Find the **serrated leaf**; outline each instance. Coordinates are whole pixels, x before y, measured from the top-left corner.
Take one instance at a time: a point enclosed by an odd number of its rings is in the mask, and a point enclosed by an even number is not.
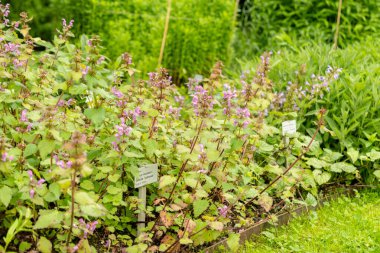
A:
[[[188,176],[184,178],[185,184],[193,188],[195,188],[197,184],[197,180],[189,176]]]
[[[239,249],[240,245],[240,234],[235,233],[231,233],[228,238],[227,240],[227,244],[229,248],[230,249],[234,252],[235,252]]]
[[[259,205],[263,207],[266,212],[270,211],[271,208],[273,204],[273,198],[267,195],[261,195],[258,200]]]
[[[318,202],[314,196],[310,193],[308,193],[306,199],[305,198],[305,202],[308,206],[312,206],[315,207],[318,203]]]
[[[34,229],[38,229],[51,228],[60,227],[63,219],[63,213],[56,210],[41,210],[40,213],[40,215],[37,221],[34,226]]]
[[[167,186],[172,184],[176,181],[176,177],[169,175],[165,175],[161,177],[160,176],[159,189],[161,189]]]
[[[356,167],[351,164],[344,162],[340,162],[331,165],[330,170],[333,172],[337,172],[339,173],[343,171],[349,173],[354,173],[356,171]]]
[[[104,108],[88,108],[84,111],[84,115],[88,118],[96,125],[100,125],[104,120],[106,116],[106,113]]]
[[[86,192],[82,191],[77,191],[79,192],[75,192],[75,202],[76,202],[81,205],[91,205],[96,203],[94,199]]]
[[[348,155],[353,163],[355,163],[357,160],[359,156],[359,152],[356,150],[352,148],[349,148],[347,152]]]
[[[180,244],[185,245],[194,243],[193,242],[193,240],[189,239],[191,238],[186,237],[185,238],[181,238],[180,240]]]
[[[46,140],[41,140],[38,144],[38,149],[40,153],[40,155],[42,159],[46,158],[48,154],[50,154],[53,150],[54,152],[55,146],[55,141],[53,140],[48,140],[44,139]]]
[[[327,183],[330,179],[331,178],[331,174],[329,172],[323,171],[317,169],[313,171],[314,178],[316,182],[320,185]]]
[[[374,170],[374,174],[380,181],[380,170],[376,170],[375,172]]]
[[[24,156],[26,157],[36,153],[38,150],[38,149],[37,145],[33,144],[28,144],[25,149],[24,152]]]
[[[11,188],[7,186],[2,186],[4,187],[0,188],[0,201],[5,205],[3,206],[8,207],[9,204],[11,199],[12,199],[12,190]]]
[[[317,169],[325,168],[331,165],[325,161],[317,159],[318,158],[313,157],[311,159],[310,157],[306,163],[308,165],[313,167]]]
[[[214,221],[216,222],[210,222],[209,224],[210,228],[218,231],[223,231],[224,226],[222,222]]]
[[[194,216],[195,218],[202,214],[208,207],[209,206],[209,202],[207,200],[201,199],[197,199],[199,200],[195,200],[193,204]]]
[[[38,241],[37,245],[37,249],[42,253],[51,253],[52,251],[52,244],[47,238],[43,237],[41,237]]]
[[[371,151],[366,154],[370,159],[373,162],[380,159],[380,152],[373,149]]]

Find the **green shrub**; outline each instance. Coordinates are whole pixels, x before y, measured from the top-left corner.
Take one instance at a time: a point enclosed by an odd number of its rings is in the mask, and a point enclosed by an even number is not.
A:
[[[379,168],[380,153],[376,151],[380,144],[380,81],[379,77],[380,69],[380,55],[379,50],[380,40],[369,39],[364,42],[356,42],[343,49],[331,50],[331,45],[327,44],[320,45],[314,44],[294,51],[284,49],[274,54],[272,69],[269,75],[274,82],[277,92],[286,92],[286,88],[293,86],[306,88],[306,82],[311,83],[311,75],[324,76],[329,65],[342,68],[342,76],[330,86],[330,91],[323,97],[316,101],[298,100],[293,101],[299,107],[298,116],[300,130],[311,135],[314,129],[314,118],[313,113],[323,107],[327,109],[326,126],[334,133],[317,136],[323,147],[342,154],[339,161],[349,161],[360,167],[361,177],[369,182],[376,182],[376,178],[373,172]],[[257,63],[253,61],[241,61],[242,70],[249,69],[254,70]],[[290,91],[288,99],[292,96]],[[236,78],[239,74],[233,74]],[[292,85],[287,84],[292,81]]]
[[[280,46],[284,45],[293,48],[307,44],[311,40],[317,43],[328,43],[332,44],[335,30],[338,7],[339,0],[246,0],[241,9],[239,26],[234,44],[236,52],[236,57],[251,57],[265,50],[274,50]],[[344,47],[353,42],[364,40],[368,36],[378,37],[380,34],[380,2],[376,0],[343,0],[339,40],[339,45]]]

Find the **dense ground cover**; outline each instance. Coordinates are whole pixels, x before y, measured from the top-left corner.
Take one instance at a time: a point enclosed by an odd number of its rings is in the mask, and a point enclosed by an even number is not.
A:
[[[310,214],[299,217],[292,221],[286,226],[278,228],[272,228],[250,242],[247,242],[241,252],[299,252],[380,252],[380,199],[379,188],[371,192],[363,192],[352,198],[344,197],[329,202],[321,209],[317,211],[312,211]]]

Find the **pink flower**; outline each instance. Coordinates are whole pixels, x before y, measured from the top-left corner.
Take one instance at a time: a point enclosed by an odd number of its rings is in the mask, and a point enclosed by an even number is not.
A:
[[[78,245],[75,245],[72,250],[72,252],[74,252],[78,251],[79,248]]]
[[[27,115],[27,111],[25,108],[21,113],[20,121],[23,122],[27,122],[28,120]]]
[[[2,155],[2,158],[1,158],[3,162],[7,162],[6,161],[8,157],[7,151],[6,153],[5,151]]]
[[[111,90],[114,95],[118,98],[120,99],[124,97],[124,94],[115,87],[112,87]]]
[[[87,76],[88,73],[90,68],[88,67],[90,66],[86,66],[83,70],[82,68],[82,76],[83,78]]]
[[[105,58],[104,56],[99,56],[101,57],[97,60],[97,64],[100,65],[102,63],[104,63],[102,62],[106,59]]]
[[[37,185],[37,186],[41,186],[45,181],[46,183],[46,180],[42,178],[38,180]]]
[[[35,192],[34,188],[33,190],[32,188],[29,192],[31,200],[33,197],[34,199]]]
[[[116,141],[112,142],[111,144],[114,150],[119,152],[120,150]]]
[[[27,172],[31,181],[33,180],[33,174],[32,170],[28,170]]]
[[[250,113],[248,109],[246,108],[237,108],[236,111],[236,115],[240,118],[248,118],[250,117]]]
[[[228,208],[225,204],[223,207],[219,207],[218,210],[219,210],[219,214],[223,217],[226,217],[228,209]]]

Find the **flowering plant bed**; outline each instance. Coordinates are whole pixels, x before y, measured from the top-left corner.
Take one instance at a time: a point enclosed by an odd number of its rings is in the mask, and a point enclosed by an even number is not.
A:
[[[329,134],[330,130],[324,126],[325,109],[316,110],[312,135],[291,134],[289,145],[283,143],[280,128],[282,121],[297,117],[294,110],[306,102],[312,104],[338,76],[341,69],[330,67],[324,75],[310,78],[309,87],[294,81],[284,93],[275,90],[269,77],[271,53],[264,53],[254,73],[245,73],[238,81],[223,77],[222,62],[216,63],[208,79],[189,81],[187,88],[174,86],[167,70],[163,68],[148,74],[148,80],[136,80],[132,57],[126,52],[113,63],[99,53],[100,37],[82,37],[77,45],[71,44],[73,21],[63,20],[62,26],[52,44],[30,36],[28,24],[30,19],[26,13],[21,13],[19,21],[8,21],[9,5],[0,5],[0,109],[2,116],[0,123],[0,150],[2,158],[0,164],[0,234],[4,242],[0,251],[83,252],[181,252],[205,245],[229,233],[232,243],[239,243],[238,231],[254,224],[260,215],[283,203],[298,202],[296,196],[306,194],[306,201],[314,202],[320,185],[327,183],[337,175],[351,179],[356,177],[357,168],[347,161],[338,161],[340,154],[320,147],[320,142],[316,139],[319,133]],[[143,208],[134,187],[134,179],[141,167],[148,164],[158,164],[159,183],[147,185],[147,206]],[[146,229],[137,235],[137,216],[141,211],[147,214]],[[365,158],[378,159],[378,151],[374,150]],[[35,52],[36,46],[45,50]]]

